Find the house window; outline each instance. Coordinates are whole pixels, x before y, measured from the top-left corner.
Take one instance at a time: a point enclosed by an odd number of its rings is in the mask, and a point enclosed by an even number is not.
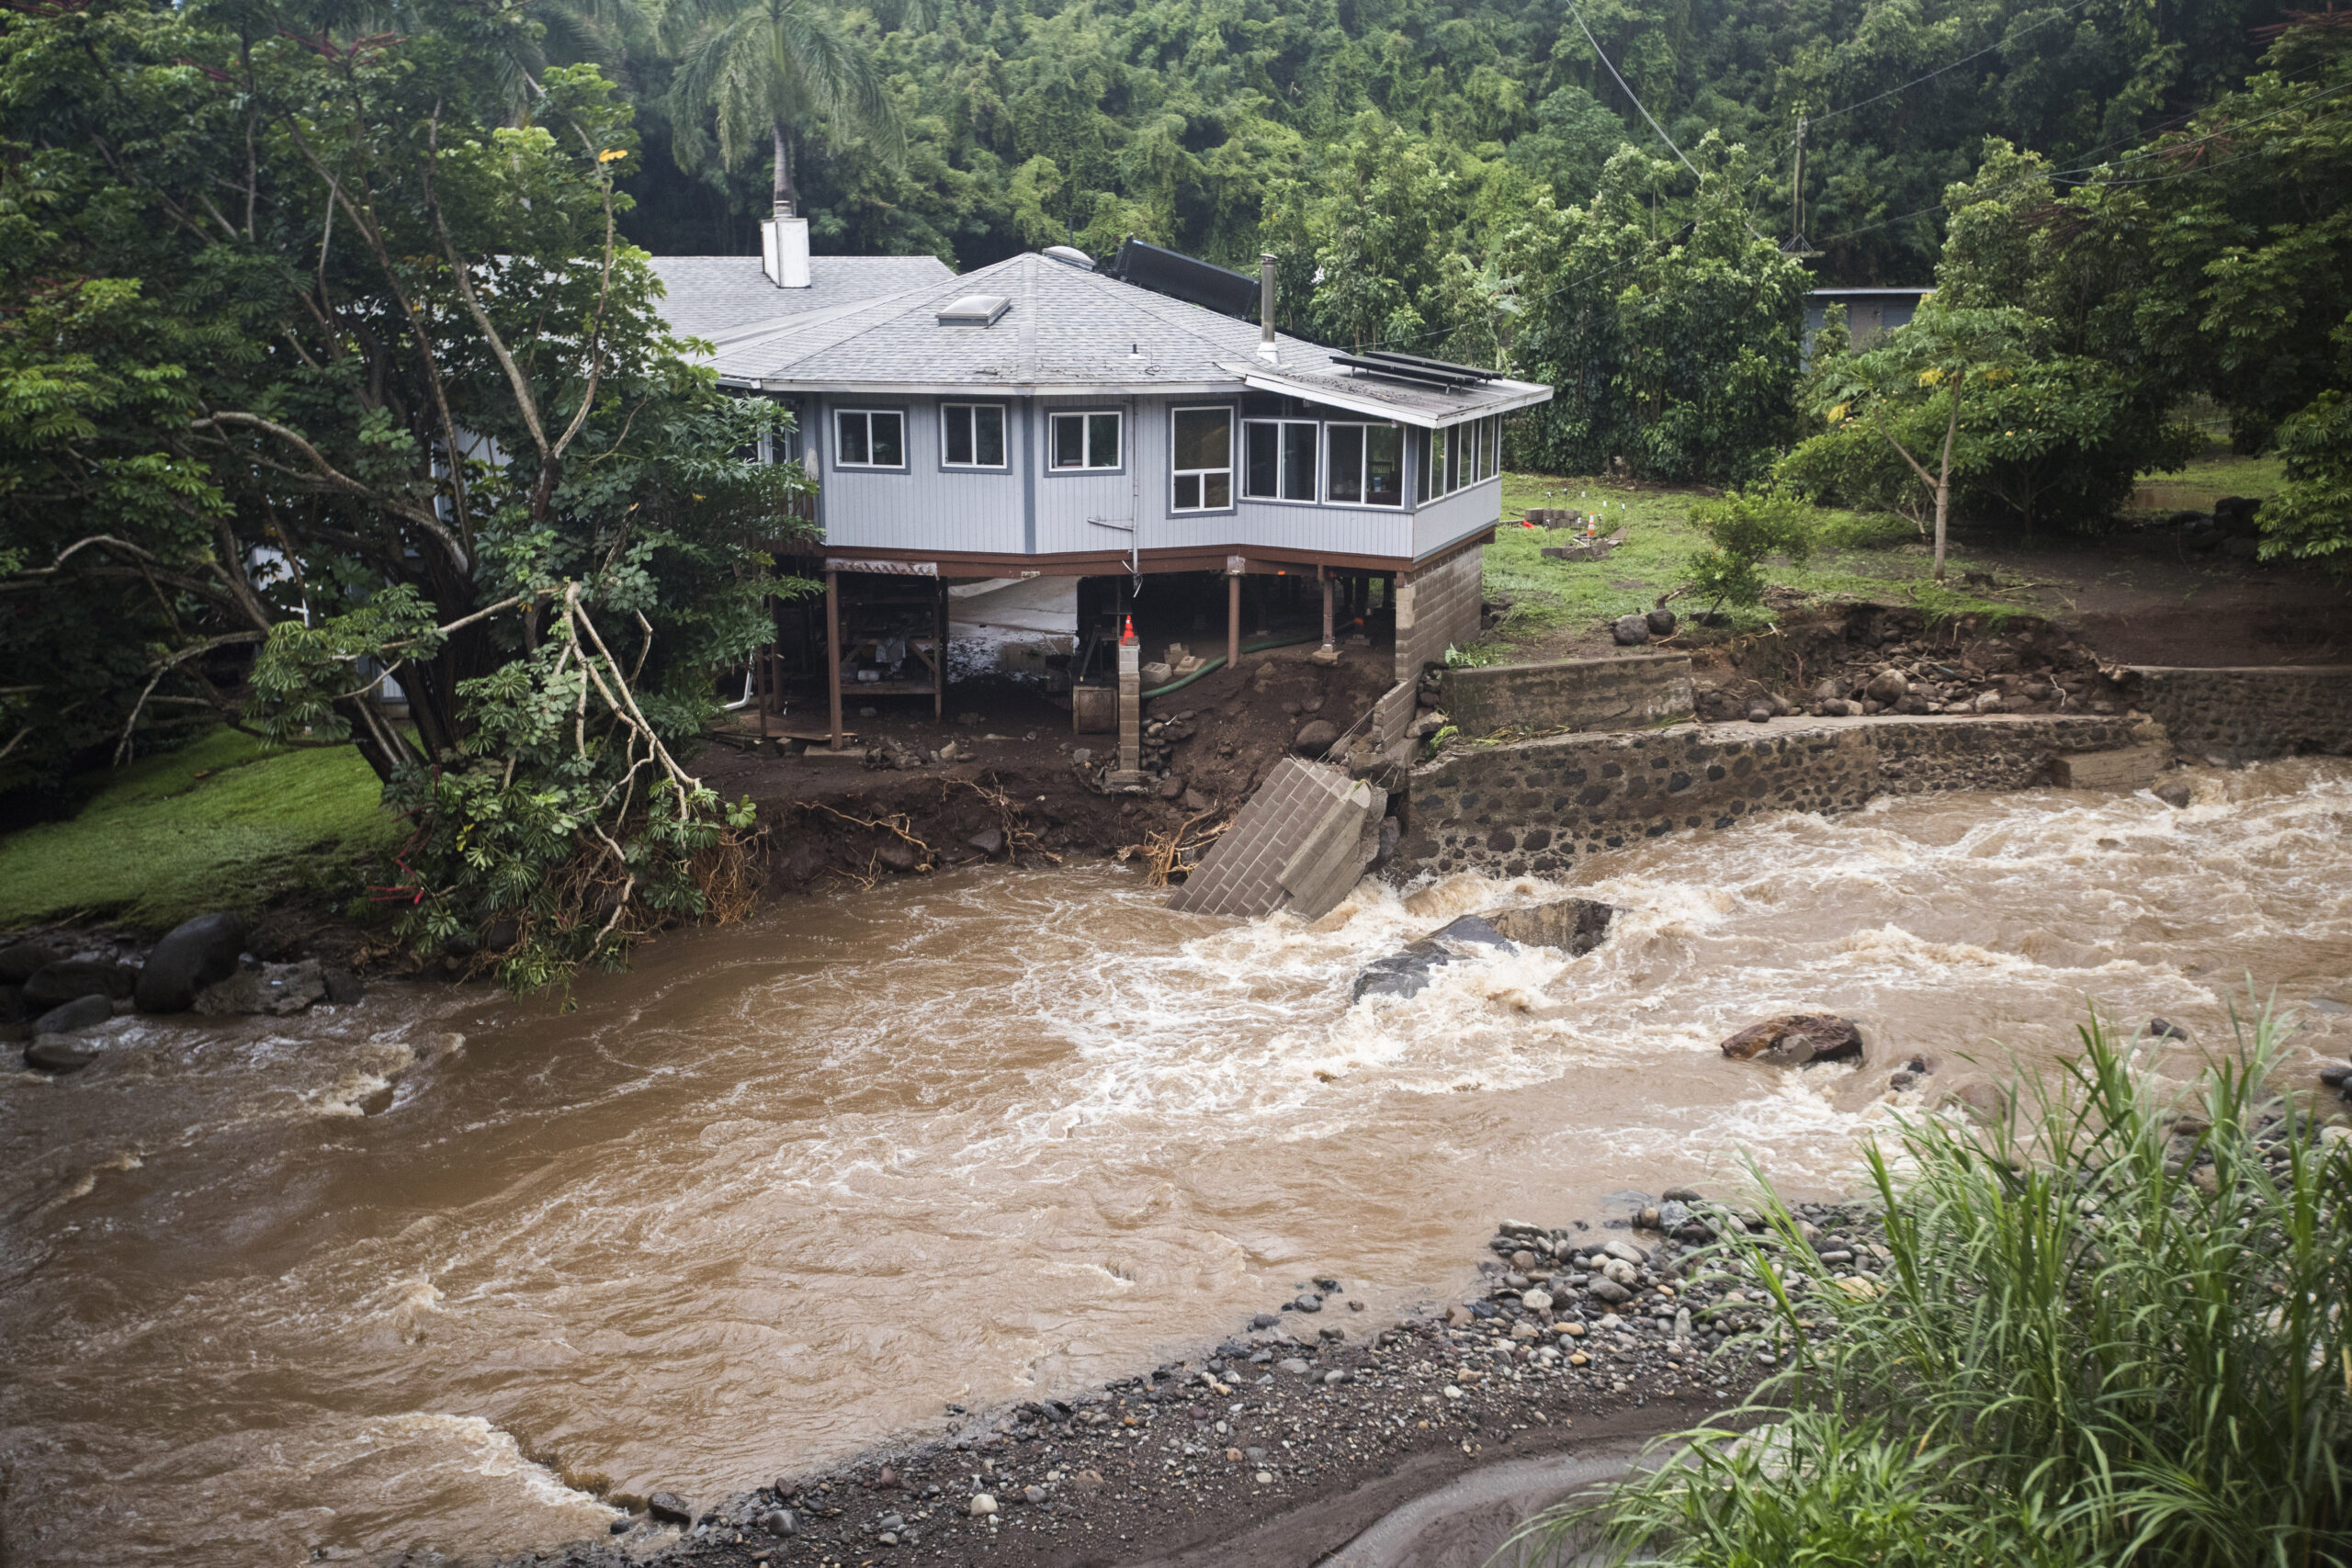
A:
[[[1395,424],[1334,423],[1326,427],[1329,461],[1326,476],[1325,499],[1332,503],[1390,506],[1403,505],[1404,431]]]
[[[1436,495],[1431,432],[1417,428],[1411,431],[1409,437],[1416,479],[1416,502],[1426,504]]]
[[[1318,427],[1314,422],[1251,420],[1244,422],[1245,460],[1242,494],[1248,498],[1306,502],[1316,501]]]
[[[942,406],[943,432],[943,463],[944,467],[1000,468],[1006,467],[1005,409],[1000,404],[947,404]]]
[[[903,412],[892,410],[836,410],[836,465],[844,468],[904,468]]]
[[[1049,467],[1055,470],[1107,470],[1121,468],[1121,415],[1115,412],[1057,413],[1050,417]]]
[[[1232,412],[1228,407],[1179,409],[1172,411],[1172,511],[1186,512],[1226,509],[1232,504]]]
[[[1379,424],[1367,427],[1364,501],[1368,505],[1396,507],[1403,505],[1403,430],[1395,424]]]

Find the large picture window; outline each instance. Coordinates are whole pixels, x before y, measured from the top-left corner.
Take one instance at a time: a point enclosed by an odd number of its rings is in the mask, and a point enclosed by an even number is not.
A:
[[[903,412],[893,410],[841,409],[835,412],[837,467],[855,468],[904,468],[905,463]]]
[[[1006,467],[1005,408],[999,404],[947,404],[942,406],[943,435],[943,465],[952,468],[1001,468]]]
[[[1248,498],[1303,502],[1317,500],[1318,425],[1312,421],[1244,421],[1245,458],[1242,493]]]
[[[1177,409],[1172,412],[1172,479],[1171,510],[1179,513],[1227,509],[1233,504],[1232,415],[1229,407]]]
[[[1122,467],[1122,416],[1115,412],[1055,413],[1050,416],[1048,465],[1055,471],[1110,470]]]

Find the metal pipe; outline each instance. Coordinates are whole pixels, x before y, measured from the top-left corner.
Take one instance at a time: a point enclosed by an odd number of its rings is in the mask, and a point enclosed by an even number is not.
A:
[[[1261,253],[1261,332],[1259,356],[1271,360],[1277,355],[1275,318],[1276,310],[1276,256],[1270,253]]]

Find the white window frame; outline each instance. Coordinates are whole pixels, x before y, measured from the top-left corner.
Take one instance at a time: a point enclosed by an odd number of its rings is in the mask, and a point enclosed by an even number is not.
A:
[[[1316,421],[1273,417],[1249,417],[1240,421],[1242,447],[1237,476],[1241,484],[1241,500],[1314,503],[1321,498],[1322,472],[1328,458],[1328,426]],[[1255,427],[1272,427],[1276,431],[1275,495],[1260,495],[1248,491],[1250,468],[1249,433]],[[1309,481],[1311,494],[1291,495],[1279,493],[1289,474],[1289,447],[1295,430],[1311,431],[1318,446]]]
[[[1124,413],[1116,409],[1082,409],[1048,412],[1045,464],[1048,474],[1109,473],[1123,470],[1125,444]],[[1062,421],[1080,421],[1081,455],[1086,460],[1076,466],[1063,466],[1057,461],[1059,446],[1057,432]],[[1095,460],[1102,457],[1093,446],[1094,425],[1091,422],[1103,417],[1114,421],[1113,450],[1108,462]]]
[[[860,471],[903,472],[907,470],[906,414],[904,409],[877,407],[838,407],[831,411],[835,434],[833,458],[836,468]],[[887,416],[899,422],[899,462],[886,464],[870,461],[873,452],[872,421],[876,416]],[[842,437],[844,419],[854,416],[866,421],[866,448],[869,461],[853,462],[842,456],[843,446]]]
[[[1003,471],[1011,467],[1010,421],[1007,406],[1001,402],[968,401],[941,403],[940,461],[941,468],[961,471]],[[984,410],[995,412],[999,425],[1001,460],[991,463],[978,460],[979,446],[978,439],[978,413]],[[973,461],[957,462],[949,456],[950,428],[960,412],[967,425]]]
[[[1235,464],[1238,433],[1234,408],[1229,404],[1172,406],[1170,410],[1170,473],[1169,507],[1171,514],[1214,513],[1235,510],[1238,496]],[[1178,469],[1174,467],[1176,447],[1175,424],[1186,413],[1216,413],[1225,417],[1227,438],[1227,464],[1220,468]],[[1177,491],[1185,479],[1198,479],[1200,504],[1182,506],[1178,503]],[[1222,474],[1226,479],[1227,500],[1221,504],[1207,504],[1208,478]]]

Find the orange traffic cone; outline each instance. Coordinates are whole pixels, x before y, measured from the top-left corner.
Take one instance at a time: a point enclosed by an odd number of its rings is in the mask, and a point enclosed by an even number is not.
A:
[[[1134,645],[1137,640],[1133,626],[1131,614],[1125,617],[1122,645]]]

